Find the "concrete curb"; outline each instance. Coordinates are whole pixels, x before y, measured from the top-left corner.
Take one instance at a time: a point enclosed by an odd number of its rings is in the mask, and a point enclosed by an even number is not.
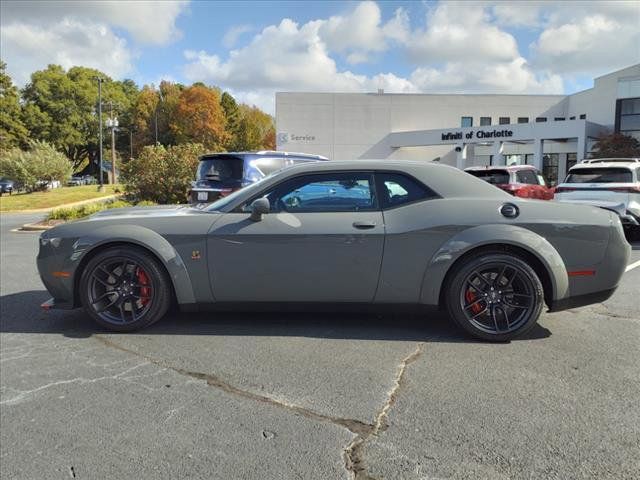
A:
[[[65,204],[58,205],[54,207],[50,207],[39,209],[12,210],[4,211],[0,212],[2,214],[19,214],[42,213],[48,213],[54,210],[64,208],[70,208],[87,204],[107,201],[119,198],[123,194],[113,194],[111,195],[73,202]]]

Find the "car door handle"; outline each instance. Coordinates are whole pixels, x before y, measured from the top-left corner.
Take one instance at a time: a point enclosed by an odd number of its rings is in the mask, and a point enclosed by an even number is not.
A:
[[[371,221],[357,221],[353,223],[353,227],[357,228],[358,229],[371,229],[376,227],[376,223]]]

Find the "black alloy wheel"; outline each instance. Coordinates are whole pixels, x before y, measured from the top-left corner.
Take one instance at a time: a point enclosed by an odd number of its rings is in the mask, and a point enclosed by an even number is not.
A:
[[[116,247],[99,254],[91,260],[83,271],[80,283],[80,294],[84,309],[100,324],[114,331],[132,331],[149,325],[160,319],[166,312],[170,304],[171,292],[166,275],[156,259],[145,251],[136,247]]]
[[[501,341],[509,340],[523,333],[533,327],[541,313],[544,301],[543,289],[540,280],[534,270],[520,258],[510,254],[500,253],[488,253],[468,260],[458,269],[449,285],[447,296],[447,308],[456,323],[473,335],[486,340]]]

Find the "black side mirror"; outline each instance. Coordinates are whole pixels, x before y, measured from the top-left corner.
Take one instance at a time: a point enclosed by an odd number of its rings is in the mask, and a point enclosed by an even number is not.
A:
[[[256,222],[262,220],[262,215],[270,212],[270,203],[267,197],[262,197],[255,200],[251,203],[251,212],[250,219]]]

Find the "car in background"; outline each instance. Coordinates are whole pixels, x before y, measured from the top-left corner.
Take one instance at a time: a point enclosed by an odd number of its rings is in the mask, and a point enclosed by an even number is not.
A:
[[[528,165],[514,165],[510,166],[489,166],[469,167],[465,169],[466,172],[491,184],[517,197],[545,200],[550,200],[554,198],[554,192],[553,188],[548,187],[543,175],[534,166]]]
[[[596,206],[610,210],[618,214],[624,227],[632,238],[640,238],[640,158],[603,158],[585,160],[570,169],[564,182],[557,186],[555,199],[559,201],[586,204]]]
[[[5,177],[1,177],[3,178],[0,178],[0,196],[5,193],[12,194],[15,187],[14,182],[14,181]]]
[[[260,151],[256,152],[242,152],[214,153],[203,155],[200,159],[195,180],[189,193],[189,203],[210,203],[236,190],[253,183],[278,170],[296,164],[328,160],[328,158],[318,155],[278,151]]]
[[[67,186],[78,186],[85,185],[85,182],[84,177],[80,176],[72,176],[67,182]]]

